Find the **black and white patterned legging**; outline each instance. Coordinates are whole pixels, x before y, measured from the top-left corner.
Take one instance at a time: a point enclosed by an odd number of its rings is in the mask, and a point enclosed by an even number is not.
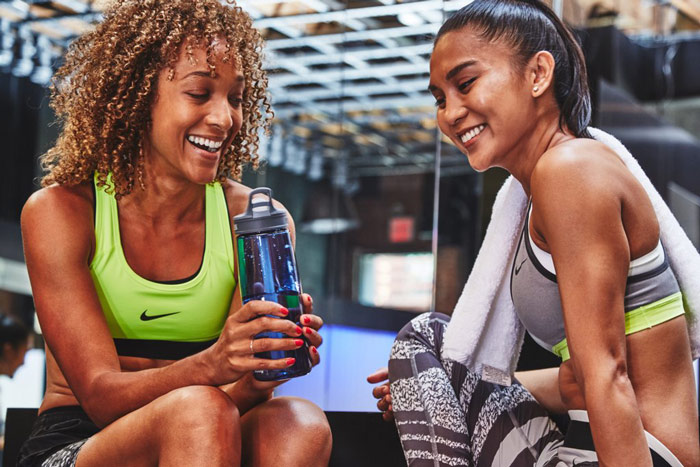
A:
[[[479,376],[457,362],[441,359],[442,339],[450,317],[437,313],[426,313],[415,318],[400,331],[393,346],[389,363],[389,374],[394,415],[407,462],[410,467],[476,466],[543,466],[556,463],[557,448],[562,444],[564,438],[546,412],[523,386],[516,382],[506,387],[482,381]]]

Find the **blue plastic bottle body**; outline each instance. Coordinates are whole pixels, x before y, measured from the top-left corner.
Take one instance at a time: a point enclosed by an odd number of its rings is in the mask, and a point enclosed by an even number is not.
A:
[[[289,309],[289,315],[285,318],[300,326],[301,308],[300,299],[301,287],[298,275],[295,258],[290,236],[287,229],[281,229],[270,232],[242,235],[237,237],[237,246],[239,273],[239,286],[244,304],[251,300],[273,301]],[[255,370],[254,377],[259,380],[268,381],[287,379],[307,374],[311,369],[311,364],[307,342],[298,349],[286,351],[276,351],[257,353],[256,357],[270,359],[280,359],[295,358],[295,365],[281,370]],[[266,332],[256,336],[256,338],[277,338],[290,337],[282,333]]]

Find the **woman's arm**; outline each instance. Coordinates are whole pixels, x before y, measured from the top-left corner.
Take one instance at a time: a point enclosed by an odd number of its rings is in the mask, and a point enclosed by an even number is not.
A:
[[[515,372],[515,378],[530,392],[540,405],[544,407],[548,412],[556,414],[566,414],[567,408],[562,399],[559,388],[559,367],[534,370]]]
[[[594,441],[601,465],[652,465],[634,391],[627,373],[626,346],[624,320],[624,297],[630,258],[628,239],[622,222],[623,176],[620,163],[616,158],[585,151],[573,151],[565,149],[544,154],[532,175],[533,226],[549,248],[553,257],[562,302],[566,335],[576,378],[584,395]]]
[[[83,408],[98,425],[103,426],[176,388],[192,385],[218,385],[237,380],[246,372],[256,368],[277,368],[286,363],[252,358],[248,346],[249,337],[267,328],[291,334],[292,322],[266,318],[248,321],[259,314],[281,314],[279,305],[261,302],[255,302],[230,316],[219,340],[207,350],[164,367],[131,372],[121,372],[119,360],[88,269],[94,243],[91,201],[75,189],[55,186],[41,190],[30,197],[23,210],[21,221],[26,261],[30,277],[35,304],[44,337],[71,389]]]

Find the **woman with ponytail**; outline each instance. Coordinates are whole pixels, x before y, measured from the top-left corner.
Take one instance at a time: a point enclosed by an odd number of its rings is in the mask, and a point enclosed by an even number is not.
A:
[[[514,237],[510,263],[502,278],[519,320],[538,343],[563,358],[559,368],[506,376],[498,385],[488,370],[447,358],[443,337],[450,318],[436,313],[418,316],[401,331],[393,347],[388,370],[380,370],[368,379],[374,383],[391,380],[373,389],[386,419],[395,417],[409,466],[545,466],[600,465],[623,466],[700,466],[697,401],[682,294],[660,236],[666,220],[658,216],[647,189],[611,146],[595,139],[603,132],[588,129],[591,107],[582,52],[570,31],[545,4],[536,0],[475,0],[448,19],[437,34],[431,59],[430,89],[436,100],[438,126],[467,157],[474,170],[505,167],[528,198],[522,228]],[[547,413],[568,411],[571,421],[564,438]],[[503,340],[512,337],[503,328]],[[509,254],[504,243],[502,255]]]

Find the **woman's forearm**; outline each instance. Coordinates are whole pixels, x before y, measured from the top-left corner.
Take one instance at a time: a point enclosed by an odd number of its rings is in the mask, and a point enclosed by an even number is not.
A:
[[[651,458],[634,392],[631,383],[626,374],[617,374],[606,378],[599,375],[592,378],[587,378],[584,384],[586,407],[588,412],[593,439],[601,466],[652,466]]]
[[[106,370],[102,372],[97,372],[87,386],[87,391],[83,391],[82,395],[76,391],[80,404],[98,426],[105,426],[117,419],[143,406],[175,389],[189,386],[204,385],[215,386],[215,375],[212,367],[206,364],[201,352],[163,367],[147,369],[131,372],[127,372]]]

